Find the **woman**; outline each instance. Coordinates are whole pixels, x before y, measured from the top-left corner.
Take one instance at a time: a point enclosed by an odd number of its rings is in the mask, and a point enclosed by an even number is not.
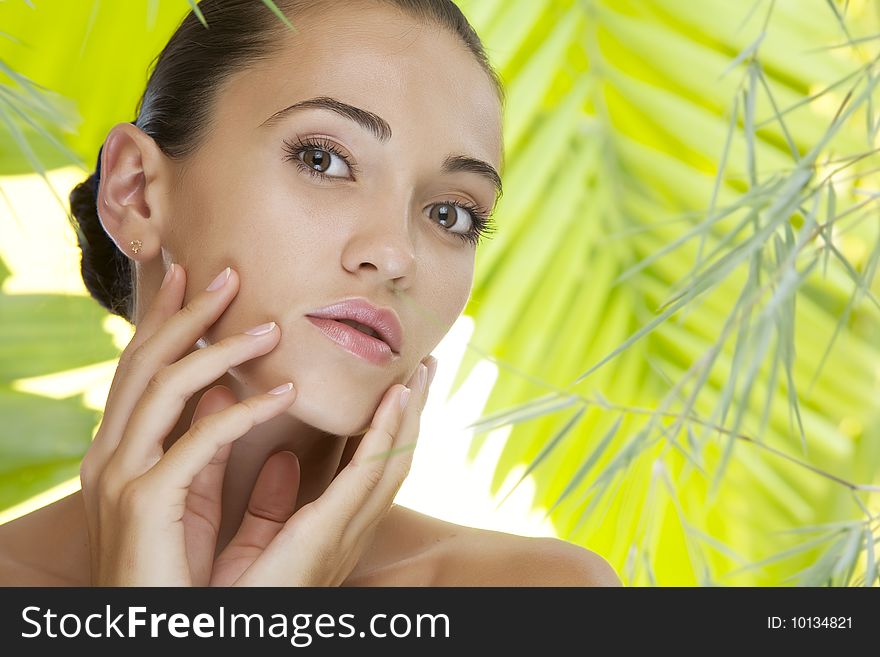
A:
[[[209,30],[190,12],[157,60],[134,123],[114,125],[101,150],[97,172],[71,193],[71,205],[80,225],[83,279],[96,300],[138,327],[120,359],[102,422],[81,468],[82,491],[1,527],[4,585],[619,585],[616,574],[600,556],[558,539],[523,537],[455,525],[391,504],[409,466],[436,361],[429,354],[463,310],[470,292],[476,246],[501,189],[503,92],[475,33],[450,0],[275,1],[296,28],[292,31],[258,0],[205,0],[199,4]]]

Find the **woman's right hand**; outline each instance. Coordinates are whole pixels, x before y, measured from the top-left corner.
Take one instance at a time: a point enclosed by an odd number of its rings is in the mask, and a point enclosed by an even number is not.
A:
[[[262,335],[237,334],[187,355],[187,353],[224,311],[238,290],[239,280],[235,271],[230,269],[224,285],[212,291],[204,290],[182,308],[187,278],[181,266],[175,264],[173,276],[167,277],[121,357],[109,392],[102,422],[79,468],[89,532],[92,586],[204,586],[210,579],[220,518],[220,485],[232,443],[256,425],[282,413],[295,400],[296,390],[259,394],[236,403],[229,401],[229,390],[220,386],[206,392],[199,404],[223,409],[211,414],[195,413],[192,427],[165,452],[163,444],[191,396],[226,373],[228,369],[273,350],[281,335],[277,326]],[[216,390],[224,391],[212,401],[207,398]]]

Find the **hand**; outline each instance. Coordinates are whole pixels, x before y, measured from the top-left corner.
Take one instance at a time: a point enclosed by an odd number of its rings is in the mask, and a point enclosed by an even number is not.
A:
[[[420,419],[437,362],[433,356],[427,356],[406,385],[412,391],[404,409],[400,411],[400,400],[405,388],[397,384],[388,389],[374,415],[370,428],[363,436],[351,460],[337,475],[323,494],[294,513],[299,477],[298,460],[289,452],[277,452],[268,459],[255,484],[248,508],[238,531],[216,560],[211,581],[211,586],[339,586],[349,575],[370,543],[380,522],[389,510],[398,491],[410,469],[419,429]]]
[[[109,393],[102,422],[80,468],[89,535],[92,585],[106,586],[178,586],[205,585],[210,577],[220,516],[216,482],[222,475],[232,442],[258,424],[282,413],[296,399],[294,389],[275,395],[265,393],[231,404],[231,391],[219,385],[203,394],[191,427],[165,452],[163,442],[178,421],[187,399],[231,368],[273,350],[281,337],[278,327],[260,336],[238,334],[184,356],[221,315],[238,290],[239,278],[232,269],[225,284],[217,290],[200,292],[182,309],[186,276],[182,267],[175,265],[175,275],[163,285],[121,356]]]

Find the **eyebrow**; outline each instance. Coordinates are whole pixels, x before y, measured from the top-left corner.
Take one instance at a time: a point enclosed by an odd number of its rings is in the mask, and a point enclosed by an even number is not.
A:
[[[332,111],[354,122],[372,134],[381,143],[387,142],[392,136],[391,126],[383,118],[372,112],[351,105],[332,97],[320,96],[297,102],[271,115],[258,127],[275,125],[296,110],[305,109],[322,109]],[[482,160],[461,154],[447,156],[440,169],[445,173],[469,172],[481,175],[492,183],[499,198],[503,192],[501,178],[493,166]]]

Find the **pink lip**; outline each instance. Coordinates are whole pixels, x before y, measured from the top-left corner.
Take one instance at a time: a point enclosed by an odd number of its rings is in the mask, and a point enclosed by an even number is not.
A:
[[[383,365],[390,363],[393,358],[393,354],[389,346],[383,341],[368,335],[352,327],[332,319],[326,319],[307,316],[308,320],[322,331],[328,337],[344,349],[374,364]]]
[[[309,321],[323,332],[326,336],[351,353],[377,365],[386,365],[400,353],[403,330],[394,310],[377,308],[364,299],[357,298],[347,300],[310,312],[306,316]],[[375,331],[379,337],[373,337],[338,320],[351,320],[369,327]]]

